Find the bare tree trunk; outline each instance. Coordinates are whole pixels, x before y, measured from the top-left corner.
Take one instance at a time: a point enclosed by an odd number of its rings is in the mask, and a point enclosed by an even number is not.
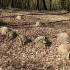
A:
[[[12,2],[12,0],[10,0],[9,7],[7,8],[11,9],[12,7],[11,8]]]
[[[52,0],[50,0],[50,10],[52,10]]]
[[[29,0],[27,2],[27,9],[31,8],[30,7]]]
[[[25,3],[25,8],[28,10],[30,7],[29,0],[26,0]]]
[[[37,0],[37,10],[39,10],[39,0]]]
[[[43,0],[44,8],[46,10],[47,10],[46,3],[45,5],[45,0]]]

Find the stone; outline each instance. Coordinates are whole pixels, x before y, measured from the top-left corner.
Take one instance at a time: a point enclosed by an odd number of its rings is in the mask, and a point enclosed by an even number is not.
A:
[[[22,35],[18,35],[16,39],[16,43],[18,43],[24,45],[28,42],[28,40],[26,36]]]
[[[17,16],[16,19],[21,20],[21,16]]]
[[[64,32],[65,33],[59,33],[57,36],[57,42],[61,44],[66,42],[70,42],[70,38],[68,34]]]
[[[37,21],[35,26],[42,26],[44,24],[40,21]]]
[[[10,31],[6,34],[6,38],[11,40],[17,37],[17,36],[16,32],[12,31]]]
[[[62,58],[66,59],[70,59],[70,43],[63,43],[65,44],[61,44],[58,48],[58,54],[60,54]]]
[[[9,32],[9,28],[7,27],[1,27],[0,31],[1,33],[1,35],[5,35]]]
[[[47,38],[44,36],[40,36],[38,37],[34,40],[34,42],[35,44],[41,46],[45,46],[47,42]]]
[[[0,66],[0,70],[4,70],[1,68]]]

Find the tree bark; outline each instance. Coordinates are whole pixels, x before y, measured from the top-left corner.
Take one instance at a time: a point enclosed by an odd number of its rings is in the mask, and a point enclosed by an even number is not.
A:
[[[50,0],[50,12],[52,9],[52,0]]]
[[[29,0],[27,2],[27,9],[31,8],[30,7]]]
[[[11,8],[12,2],[12,0],[10,0],[9,7],[7,8],[11,9],[12,7]]]
[[[27,11],[30,7],[29,0],[26,0],[25,3],[25,9],[27,9]]]
[[[46,11],[47,9],[46,5],[45,0],[43,0],[44,8]]]
[[[39,10],[39,0],[37,0],[37,10]]]

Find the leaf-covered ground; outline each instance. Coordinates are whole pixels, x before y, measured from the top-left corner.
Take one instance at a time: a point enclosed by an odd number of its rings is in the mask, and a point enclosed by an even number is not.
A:
[[[28,37],[27,38],[31,40],[28,44],[24,45],[16,44],[14,40],[9,40],[4,37],[0,35],[0,68],[2,68],[4,70],[70,70],[70,60],[66,60],[62,58],[61,57],[58,53],[57,50],[58,46],[59,46],[57,42],[57,34],[61,32],[68,32],[66,33],[70,34],[70,13],[69,13],[66,11],[55,12],[43,11],[39,12],[41,11],[22,11],[14,10],[0,9],[0,27],[5,26],[9,27],[12,31],[14,31],[18,34],[24,35]],[[34,39],[39,36],[46,36],[48,39],[50,43],[50,44],[45,47],[35,46],[34,43]],[[40,21],[44,23],[44,26],[40,27],[36,27],[34,26],[38,20],[39,21]],[[21,15],[22,19],[21,20],[17,20],[16,17],[17,15]]]

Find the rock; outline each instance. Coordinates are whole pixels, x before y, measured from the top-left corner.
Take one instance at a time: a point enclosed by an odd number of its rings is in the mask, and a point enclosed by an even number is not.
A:
[[[1,35],[5,35],[9,32],[9,28],[7,27],[1,27],[0,32],[1,30]]]
[[[40,21],[37,21],[35,26],[42,26],[44,24]]]
[[[21,20],[21,16],[17,16],[16,19]]]
[[[35,44],[41,46],[45,46],[47,42],[47,38],[44,36],[40,36],[38,37],[34,40],[34,42]]]
[[[18,35],[16,39],[16,43],[18,43],[24,45],[28,42],[28,40],[26,36],[22,35]]]
[[[4,70],[1,68],[0,66],[0,70]]]
[[[6,38],[11,40],[17,37],[17,36],[16,32],[12,31],[10,31],[6,34]]]
[[[61,43],[61,44],[66,42],[70,42],[70,38],[68,34],[64,32],[65,33],[59,33],[57,36],[57,42]]]
[[[58,48],[58,54],[60,54],[62,58],[63,57],[65,59],[70,59],[70,43],[63,43],[65,44],[61,44]]]

